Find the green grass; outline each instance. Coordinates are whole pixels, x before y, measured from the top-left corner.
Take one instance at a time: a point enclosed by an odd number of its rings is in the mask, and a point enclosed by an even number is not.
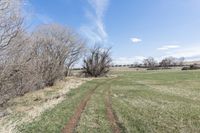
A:
[[[106,109],[104,99],[105,93],[106,95],[109,89],[111,93],[112,107],[123,128],[123,132],[146,133],[177,133],[181,132],[190,133],[196,133],[200,132],[200,71],[188,71],[168,70],[166,71],[154,71],[132,72],[115,72],[119,77],[112,79],[101,79],[90,81],[81,86],[77,89],[73,90],[67,95],[65,100],[54,108],[43,113],[41,117],[33,122],[25,124],[19,128],[19,131],[27,133],[59,133],[72,115],[78,103],[82,100],[86,93],[97,85],[98,87],[87,104],[85,109],[82,114],[79,122],[74,132],[83,133],[99,133],[97,132],[107,133],[112,132],[111,127],[106,117]]]
[[[85,110],[82,115],[78,126],[76,130],[77,133],[98,133],[100,132],[105,133],[109,133],[112,131],[106,117],[106,110],[104,102],[104,97],[106,89],[109,89],[108,83],[105,83],[98,87],[94,94],[95,95],[92,95],[91,99],[88,103]]]
[[[141,132],[152,133],[156,132],[160,133],[173,132],[200,132],[200,71],[189,71],[185,72],[179,71],[147,71],[145,72],[135,72],[121,73],[119,78],[112,83],[112,97],[113,107],[116,113],[119,118],[120,122],[124,123],[125,127],[126,127],[128,132]]]
[[[89,81],[91,82],[86,83],[78,88],[73,90],[69,93],[66,96],[65,100],[54,108],[43,113],[40,118],[31,123],[26,123],[19,127],[18,126],[19,132],[28,133],[60,133],[61,131],[64,127],[67,122],[73,114],[73,113],[75,109],[83,98],[84,98],[84,95],[96,86],[97,82]]]

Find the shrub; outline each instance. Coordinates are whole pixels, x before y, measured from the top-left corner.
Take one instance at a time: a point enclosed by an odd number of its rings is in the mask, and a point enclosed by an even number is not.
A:
[[[183,67],[182,70],[195,70],[200,69],[200,66],[196,65],[198,64],[194,64],[192,65],[188,66],[190,67]]]
[[[183,67],[182,70],[190,70],[190,67]]]
[[[110,53],[110,49],[103,49],[100,47],[95,46],[94,48],[90,50],[90,54],[84,59],[83,72],[86,76],[90,76],[95,77],[104,76],[109,72],[111,63]]]

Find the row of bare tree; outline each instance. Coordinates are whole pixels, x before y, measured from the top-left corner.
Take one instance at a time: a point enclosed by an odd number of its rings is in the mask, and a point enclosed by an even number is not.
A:
[[[183,66],[184,60],[186,59],[182,58],[168,57],[167,57],[162,60],[159,62],[158,62],[152,57],[148,57],[150,58],[144,59],[143,63],[145,68],[146,67],[152,69],[154,69],[156,67],[160,67],[167,68],[175,66]]]
[[[27,32],[24,28],[23,19],[21,15],[21,0],[0,0],[0,106],[3,106],[9,99],[18,95],[22,95],[27,92],[35,90],[40,89],[45,86],[50,86],[54,84],[55,80],[62,78],[70,74],[70,69],[78,60],[82,56],[85,49],[85,44],[82,38],[76,33],[72,30],[64,26],[57,24],[40,25],[31,33]]]
[[[185,57],[184,59],[184,57],[180,58],[171,57],[167,57],[161,60],[160,62],[153,58],[154,57],[151,57],[144,59],[142,63],[134,62],[136,63],[125,65],[112,65],[112,67],[126,67],[135,68],[139,67],[144,68],[157,68],[159,67],[166,68],[179,66],[183,66],[184,64]]]

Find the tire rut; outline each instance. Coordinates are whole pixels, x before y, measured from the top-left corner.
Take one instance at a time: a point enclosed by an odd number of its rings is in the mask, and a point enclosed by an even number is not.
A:
[[[118,125],[118,120],[116,116],[113,111],[110,99],[110,91],[108,95],[107,93],[105,96],[105,98],[106,112],[108,120],[112,128],[112,131],[115,133],[120,133],[121,131],[119,123]]]
[[[100,86],[98,85],[96,85],[95,88],[90,91],[80,103],[76,109],[75,108],[75,112],[74,114],[67,123],[63,130],[62,129],[62,133],[73,133],[80,119],[81,115],[85,108],[87,104],[95,90]]]

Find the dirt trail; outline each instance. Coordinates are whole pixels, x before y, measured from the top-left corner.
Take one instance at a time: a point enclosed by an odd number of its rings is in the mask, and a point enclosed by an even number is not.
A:
[[[108,119],[114,133],[120,133],[121,132],[120,127],[119,127],[117,118],[114,113],[112,108],[110,98],[110,94],[106,94],[105,97],[106,110],[107,116]]]
[[[76,109],[74,114],[70,119],[62,131],[62,133],[73,133],[80,119],[81,115],[85,108],[92,95],[96,89],[101,85],[99,84],[100,85],[96,85],[95,88],[90,91],[81,102]],[[113,111],[110,99],[110,91],[106,93],[108,93],[107,95],[105,92],[105,97],[106,113],[107,117],[110,124],[114,133],[119,133],[121,132],[120,125],[118,125],[118,120]]]
[[[70,119],[62,131],[62,133],[73,133],[73,132],[77,125],[80,119],[81,115],[84,110],[86,105],[90,99],[95,90],[97,89],[99,85],[97,85],[94,89],[89,92],[81,102],[76,109],[74,114]]]

